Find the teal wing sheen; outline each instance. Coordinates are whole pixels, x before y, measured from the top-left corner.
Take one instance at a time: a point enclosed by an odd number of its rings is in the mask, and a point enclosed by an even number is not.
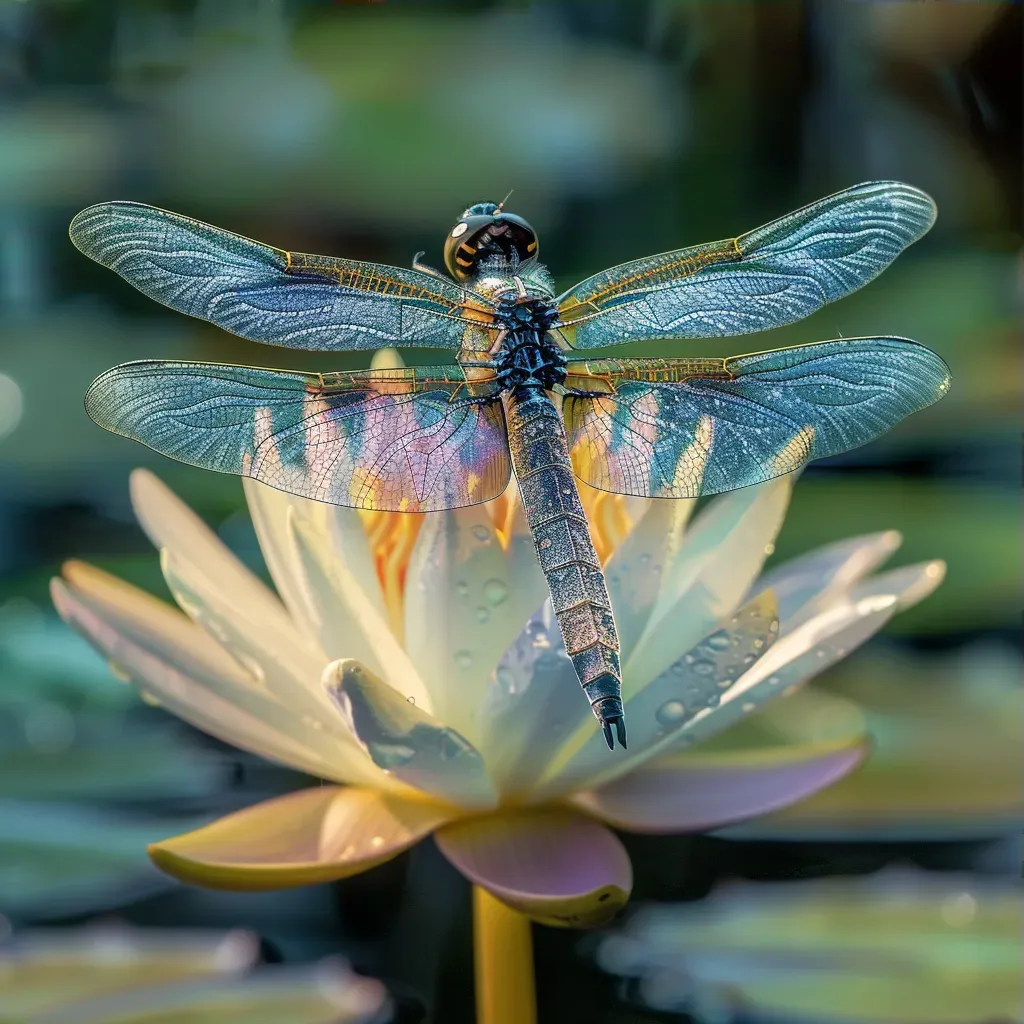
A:
[[[291,252],[278,249],[175,213],[133,202],[111,202],[90,207],[75,216],[70,227],[71,240],[84,254],[111,269],[149,297],[183,313],[204,319],[244,338],[270,344],[310,350],[370,350],[393,345],[460,349],[464,325],[456,316],[470,293],[456,285],[418,272],[371,263]]]
[[[580,283],[557,299],[563,321],[580,321],[561,332],[572,349],[594,349],[637,340],[729,336],[761,331],[794,322],[870,282],[906,248],[928,230],[935,219],[935,205],[926,193],[899,182],[871,182],[837,193],[736,238],[656,255],[611,268]]]
[[[634,359],[569,362],[566,387],[591,393],[563,397],[563,415],[575,474],[594,487],[628,495],[677,498],[713,494],[761,482],[798,469],[807,462],[853,449],[884,433],[902,419],[940,399],[949,388],[949,370],[941,358],[923,346],[901,338],[864,338],[831,341],[721,359]]]
[[[508,485],[511,469],[503,410],[494,381],[469,382],[459,366],[387,369],[318,374],[188,362],[142,361],[118,365],[95,380],[86,397],[86,411],[98,424],[188,464],[220,472],[248,476],[284,491],[330,503],[366,509],[425,512],[474,504],[498,496]]]

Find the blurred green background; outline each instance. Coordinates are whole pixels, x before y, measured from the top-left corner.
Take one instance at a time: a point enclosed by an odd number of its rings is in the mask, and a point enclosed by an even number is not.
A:
[[[138,700],[52,618],[45,585],[65,557],[85,558],[163,595],[157,559],[129,513],[127,472],[149,464],[255,566],[259,559],[238,481],[177,465],[91,424],[81,404],[91,378],[116,362],[144,358],[190,358],[329,370],[361,366],[365,357],[276,353],[159,307],[74,250],[65,231],[76,210],[104,199],[132,199],[166,207],[287,248],[407,265],[421,248],[436,266],[445,232],[466,204],[515,192],[509,206],[539,229],[544,258],[562,287],[625,259],[735,234],[862,179],[899,178],[931,192],[940,207],[937,227],[870,287],[790,328],[736,341],[667,344],[656,354],[726,354],[849,335],[905,334],[939,351],[953,371],[951,395],[872,445],[811,467],[802,476],[772,562],[849,535],[896,527],[906,537],[897,562],[943,557],[950,567],[945,585],[842,669],[841,688],[861,674],[911,688],[904,714],[929,703],[935,671],[949,687],[986,688],[986,665],[1009,663],[1011,700],[1019,702],[1021,306],[1021,6],[1009,3],[681,2],[316,2],[312,0],[0,0],[0,765],[0,911],[15,924],[75,921],[117,907],[143,924],[257,927],[271,956],[304,959],[338,950],[408,994],[408,1020],[425,999],[445,1021],[469,1020],[464,892],[429,848],[334,889],[255,897],[159,891],[165,884],[141,857],[143,842],[295,783],[295,779],[213,743]],[[680,839],[668,866],[646,841],[632,844],[641,898],[697,897],[723,875],[825,873],[864,868],[864,854],[846,845],[752,844]],[[639,1009],[618,1011],[584,961],[540,979],[543,1006],[567,1020],[644,1020]],[[877,853],[969,868],[979,863],[976,843],[937,858],[931,844]],[[572,962],[572,936],[543,937],[540,952]],[[592,1016],[571,1016],[581,977],[592,997]],[[427,922],[442,937],[429,953],[409,938]]]

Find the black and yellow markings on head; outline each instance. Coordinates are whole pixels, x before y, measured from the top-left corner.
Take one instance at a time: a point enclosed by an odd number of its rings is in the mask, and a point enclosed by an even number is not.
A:
[[[588,303],[596,303],[628,293],[642,287],[672,282],[677,279],[692,276],[704,268],[717,264],[735,262],[743,258],[743,250],[737,237],[725,241],[682,251],[679,255],[660,263],[655,262],[631,275],[617,280],[603,288],[599,287],[593,292],[574,297],[573,306],[582,306]]]

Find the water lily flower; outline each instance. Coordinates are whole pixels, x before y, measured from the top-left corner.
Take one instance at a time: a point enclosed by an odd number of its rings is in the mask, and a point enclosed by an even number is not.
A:
[[[431,833],[446,857],[476,886],[477,919],[488,935],[506,934],[505,963],[483,990],[502,993],[503,979],[515,978],[509,998],[528,987],[508,964],[512,946],[528,961],[528,918],[558,927],[603,923],[628,900],[632,880],[629,856],[610,827],[654,834],[710,829],[783,807],[848,774],[865,755],[864,734],[707,756],[687,748],[800,685],[881,628],[897,609],[927,595],[942,579],[942,563],[932,562],[869,576],[900,542],[893,532],[856,538],[815,551],[757,579],[787,506],[792,480],[787,477],[715,498],[687,524],[694,502],[635,500],[583,488],[620,631],[630,749],[609,753],[563,647],[515,490],[495,502],[428,516],[359,512],[295,497],[250,480],[242,481],[257,534],[278,594],[266,587],[151,473],[136,470],[131,485],[135,514],[161,553],[162,572],[182,612],[95,568],[72,561],[51,589],[56,607],[144,696],[222,740],[316,776],[328,783],[273,799],[149,848],[155,864],[184,881],[254,891],[349,877],[390,859]]]
[[[704,1022],[744,1021],[786,1024],[894,1024],[978,1024],[983,1021],[1024,1022],[1024,970],[1019,952],[1024,905],[1019,884],[967,876],[892,871],[868,878],[729,885],[697,903],[646,907],[636,912],[622,931],[603,940],[597,951],[598,962],[608,971],[634,980],[631,987],[645,1005]]]
[[[243,931],[213,933],[132,928],[117,922],[74,929],[21,933],[0,951],[0,1003],[4,1019],[28,1024],[142,1024],[156,1020],[200,1020],[212,1024],[246,1021],[286,1021],[290,1024],[370,1024],[381,1019],[388,1000],[380,983],[354,975],[342,961],[333,960],[311,965],[258,965],[258,937]]]

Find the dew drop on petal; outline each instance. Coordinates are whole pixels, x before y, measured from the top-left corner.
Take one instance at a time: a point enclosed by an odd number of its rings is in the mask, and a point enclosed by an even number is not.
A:
[[[124,683],[131,683],[132,679],[131,673],[124,667],[117,662],[112,660],[107,663],[109,671],[118,680]]]
[[[490,618],[491,614],[490,609],[484,606],[478,606],[475,613],[477,622],[482,624],[487,622]]]
[[[409,695],[406,699],[409,704],[415,705],[416,699],[414,695]]]
[[[672,699],[665,702],[658,708],[655,714],[656,719],[663,724],[670,725],[678,723],[684,718],[686,711],[684,704],[681,701]]]
[[[688,653],[684,657],[685,664],[692,665],[696,659],[694,653]]]
[[[722,651],[727,650],[730,645],[729,636],[723,632],[718,632],[708,637],[706,641],[707,647],[714,651]]]
[[[779,624],[778,620],[773,620],[769,626],[769,632],[773,634],[778,633],[779,629]]]
[[[742,711],[748,713],[756,709],[756,704],[752,702],[747,702],[742,705]]]
[[[748,666],[753,664],[757,660],[757,656],[751,653],[744,656],[743,660],[743,664]]]
[[[717,681],[717,685],[722,689],[726,689],[734,684],[735,680],[732,676],[727,675]]]
[[[757,650],[761,650],[765,645],[764,638],[758,637],[753,640],[752,646]]]
[[[479,542],[485,542],[491,538],[492,534],[491,530],[487,527],[479,523],[472,528],[472,534]]]
[[[715,664],[711,660],[703,659],[697,659],[692,663],[692,668],[695,673],[701,675],[708,675],[714,672],[715,668]]]
[[[767,679],[767,684],[774,686],[779,684],[781,680],[778,676],[772,676]]]
[[[455,587],[456,593],[460,596],[465,596],[468,594],[469,588],[468,584],[464,581],[461,580],[456,582]]]
[[[454,661],[457,667],[464,670],[469,669],[473,663],[473,653],[467,650],[459,650],[454,655]]]
[[[486,581],[484,585],[484,597],[486,602],[492,606],[497,606],[503,603],[508,597],[508,587],[503,581],[495,578]]]

